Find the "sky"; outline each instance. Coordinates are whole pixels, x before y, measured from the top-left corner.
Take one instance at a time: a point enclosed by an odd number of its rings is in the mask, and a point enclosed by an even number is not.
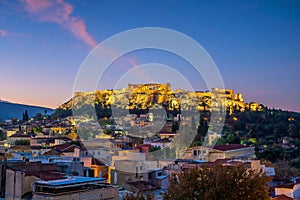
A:
[[[0,99],[21,103],[56,108],[72,96],[74,83],[79,69],[83,61],[97,44],[114,35],[130,29],[144,27],[161,27],[176,30],[192,38],[204,47],[216,64],[222,76],[226,88],[233,89],[237,92],[242,93],[246,102],[256,101],[270,107],[280,108],[285,110],[300,111],[300,1],[232,1],[196,1],[157,0],[151,1],[81,0],[0,0]],[[142,70],[130,70],[137,66],[149,63],[156,63],[172,67],[185,76],[195,90],[207,90],[201,77],[196,77],[189,63],[175,55],[157,50],[146,50],[129,53],[112,64],[99,84],[100,89],[113,88],[121,82],[127,71],[140,76]],[[144,70],[143,74],[144,82],[171,80],[179,82],[177,76],[165,75],[161,73],[151,74]],[[162,78],[156,80],[155,75]]]

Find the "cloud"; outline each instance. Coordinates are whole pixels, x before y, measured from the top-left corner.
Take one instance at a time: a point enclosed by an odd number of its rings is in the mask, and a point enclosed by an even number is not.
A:
[[[8,33],[6,30],[1,30],[0,28],[0,36],[5,37],[9,34]]]
[[[96,47],[97,43],[93,37],[87,32],[87,28],[83,19],[76,17],[72,16],[73,11],[73,7],[71,4],[67,3],[62,0],[20,0],[25,6],[25,10],[31,15],[35,17],[40,21],[57,23],[62,27],[68,30],[77,38],[83,41],[91,47]]]

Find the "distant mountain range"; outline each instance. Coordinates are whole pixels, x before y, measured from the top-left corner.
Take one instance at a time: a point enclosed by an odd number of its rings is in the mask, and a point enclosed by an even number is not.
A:
[[[13,103],[6,101],[4,101],[0,99],[0,118],[2,118],[2,120],[5,120],[9,118],[13,118],[22,119],[22,113],[26,110],[28,111],[29,117],[33,117],[34,116],[38,113],[44,114],[45,109],[46,110],[48,115],[50,115],[54,113],[54,110],[52,109],[43,107],[35,106],[21,104]]]

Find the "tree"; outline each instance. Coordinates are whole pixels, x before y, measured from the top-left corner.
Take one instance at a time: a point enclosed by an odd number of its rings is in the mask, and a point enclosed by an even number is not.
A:
[[[52,118],[56,119],[57,118],[64,118],[72,115],[72,109],[64,109],[60,107],[56,109],[54,114],[52,114]]]
[[[41,133],[43,129],[41,126],[35,126],[33,129],[33,133],[36,134]]]
[[[194,115],[192,115],[191,120],[191,128],[194,130],[196,130],[196,126],[195,119]]]
[[[35,117],[33,117],[37,120],[42,120],[42,114],[41,113],[37,113]]]
[[[229,132],[227,132],[225,135],[225,142],[229,144],[239,144],[240,142],[240,137],[236,134],[232,132],[227,133]]]
[[[297,126],[298,125],[292,124],[291,123],[288,127],[288,132],[290,137],[294,138],[298,138],[299,136],[299,130]]]
[[[178,122],[173,122],[172,125],[172,132],[177,132],[179,128],[179,126]]]
[[[26,109],[24,113],[23,111],[22,118],[23,121],[28,121],[29,119],[28,111]]]
[[[162,148],[159,146],[151,146],[149,150],[149,152],[152,152],[160,150]]]
[[[211,200],[227,200],[225,199],[238,200],[243,199],[247,200],[256,199],[265,200],[269,199],[268,192],[266,188],[268,179],[267,177],[251,170],[247,170],[244,166],[225,166],[219,165],[214,167],[204,166],[199,169],[192,169],[188,171],[181,172],[180,174],[173,174],[170,178],[170,185],[168,190],[164,196],[164,200],[179,200],[183,199],[188,200],[200,199]]]
[[[25,118],[27,122],[29,119],[28,111],[26,109],[25,112]]]
[[[4,140],[5,138],[5,134],[2,130],[1,128],[0,131],[0,141]]]
[[[191,146],[197,146],[201,145],[207,133],[208,129],[208,124],[206,120],[205,121],[203,117],[200,117],[199,125],[198,125],[197,129],[197,133],[193,141]]]

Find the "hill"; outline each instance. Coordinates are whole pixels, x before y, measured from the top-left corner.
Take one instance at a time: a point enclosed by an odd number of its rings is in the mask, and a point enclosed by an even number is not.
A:
[[[190,111],[196,108],[200,111],[210,111],[218,101],[219,105],[225,104],[229,114],[239,111],[251,110],[252,111],[262,111],[265,107],[257,102],[246,103],[243,99],[242,94],[238,93],[234,94],[234,90],[228,89],[222,89],[214,88],[210,91],[187,91],[180,89],[172,90],[169,83],[163,84],[129,84],[127,88],[111,90],[98,90],[90,92],[75,92],[74,97],[59,107],[56,111],[54,117],[64,117],[72,114],[72,104],[79,115],[89,115],[91,111],[95,108],[96,112],[98,118],[110,117],[112,115],[111,108],[117,109],[121,111],[125,110],[132,114],[140,114],[147,113],[151,109],[157,108],[160,109],[160,106],[164,107],[168,114],[176,115],[182,111]]]
[[[9,102],[0,100],[0,118],[2,118],[2,120],[5,120],[9,118],[13,118],[22,119],[22,113],[26,110],[28,111],[29,117],[35,116],[37,113],[41,113],[43,114],[46,109],[47,113],[47,114],[51,114],[55,111],[52,109],[43,107],[27,105],[14,103]]]

